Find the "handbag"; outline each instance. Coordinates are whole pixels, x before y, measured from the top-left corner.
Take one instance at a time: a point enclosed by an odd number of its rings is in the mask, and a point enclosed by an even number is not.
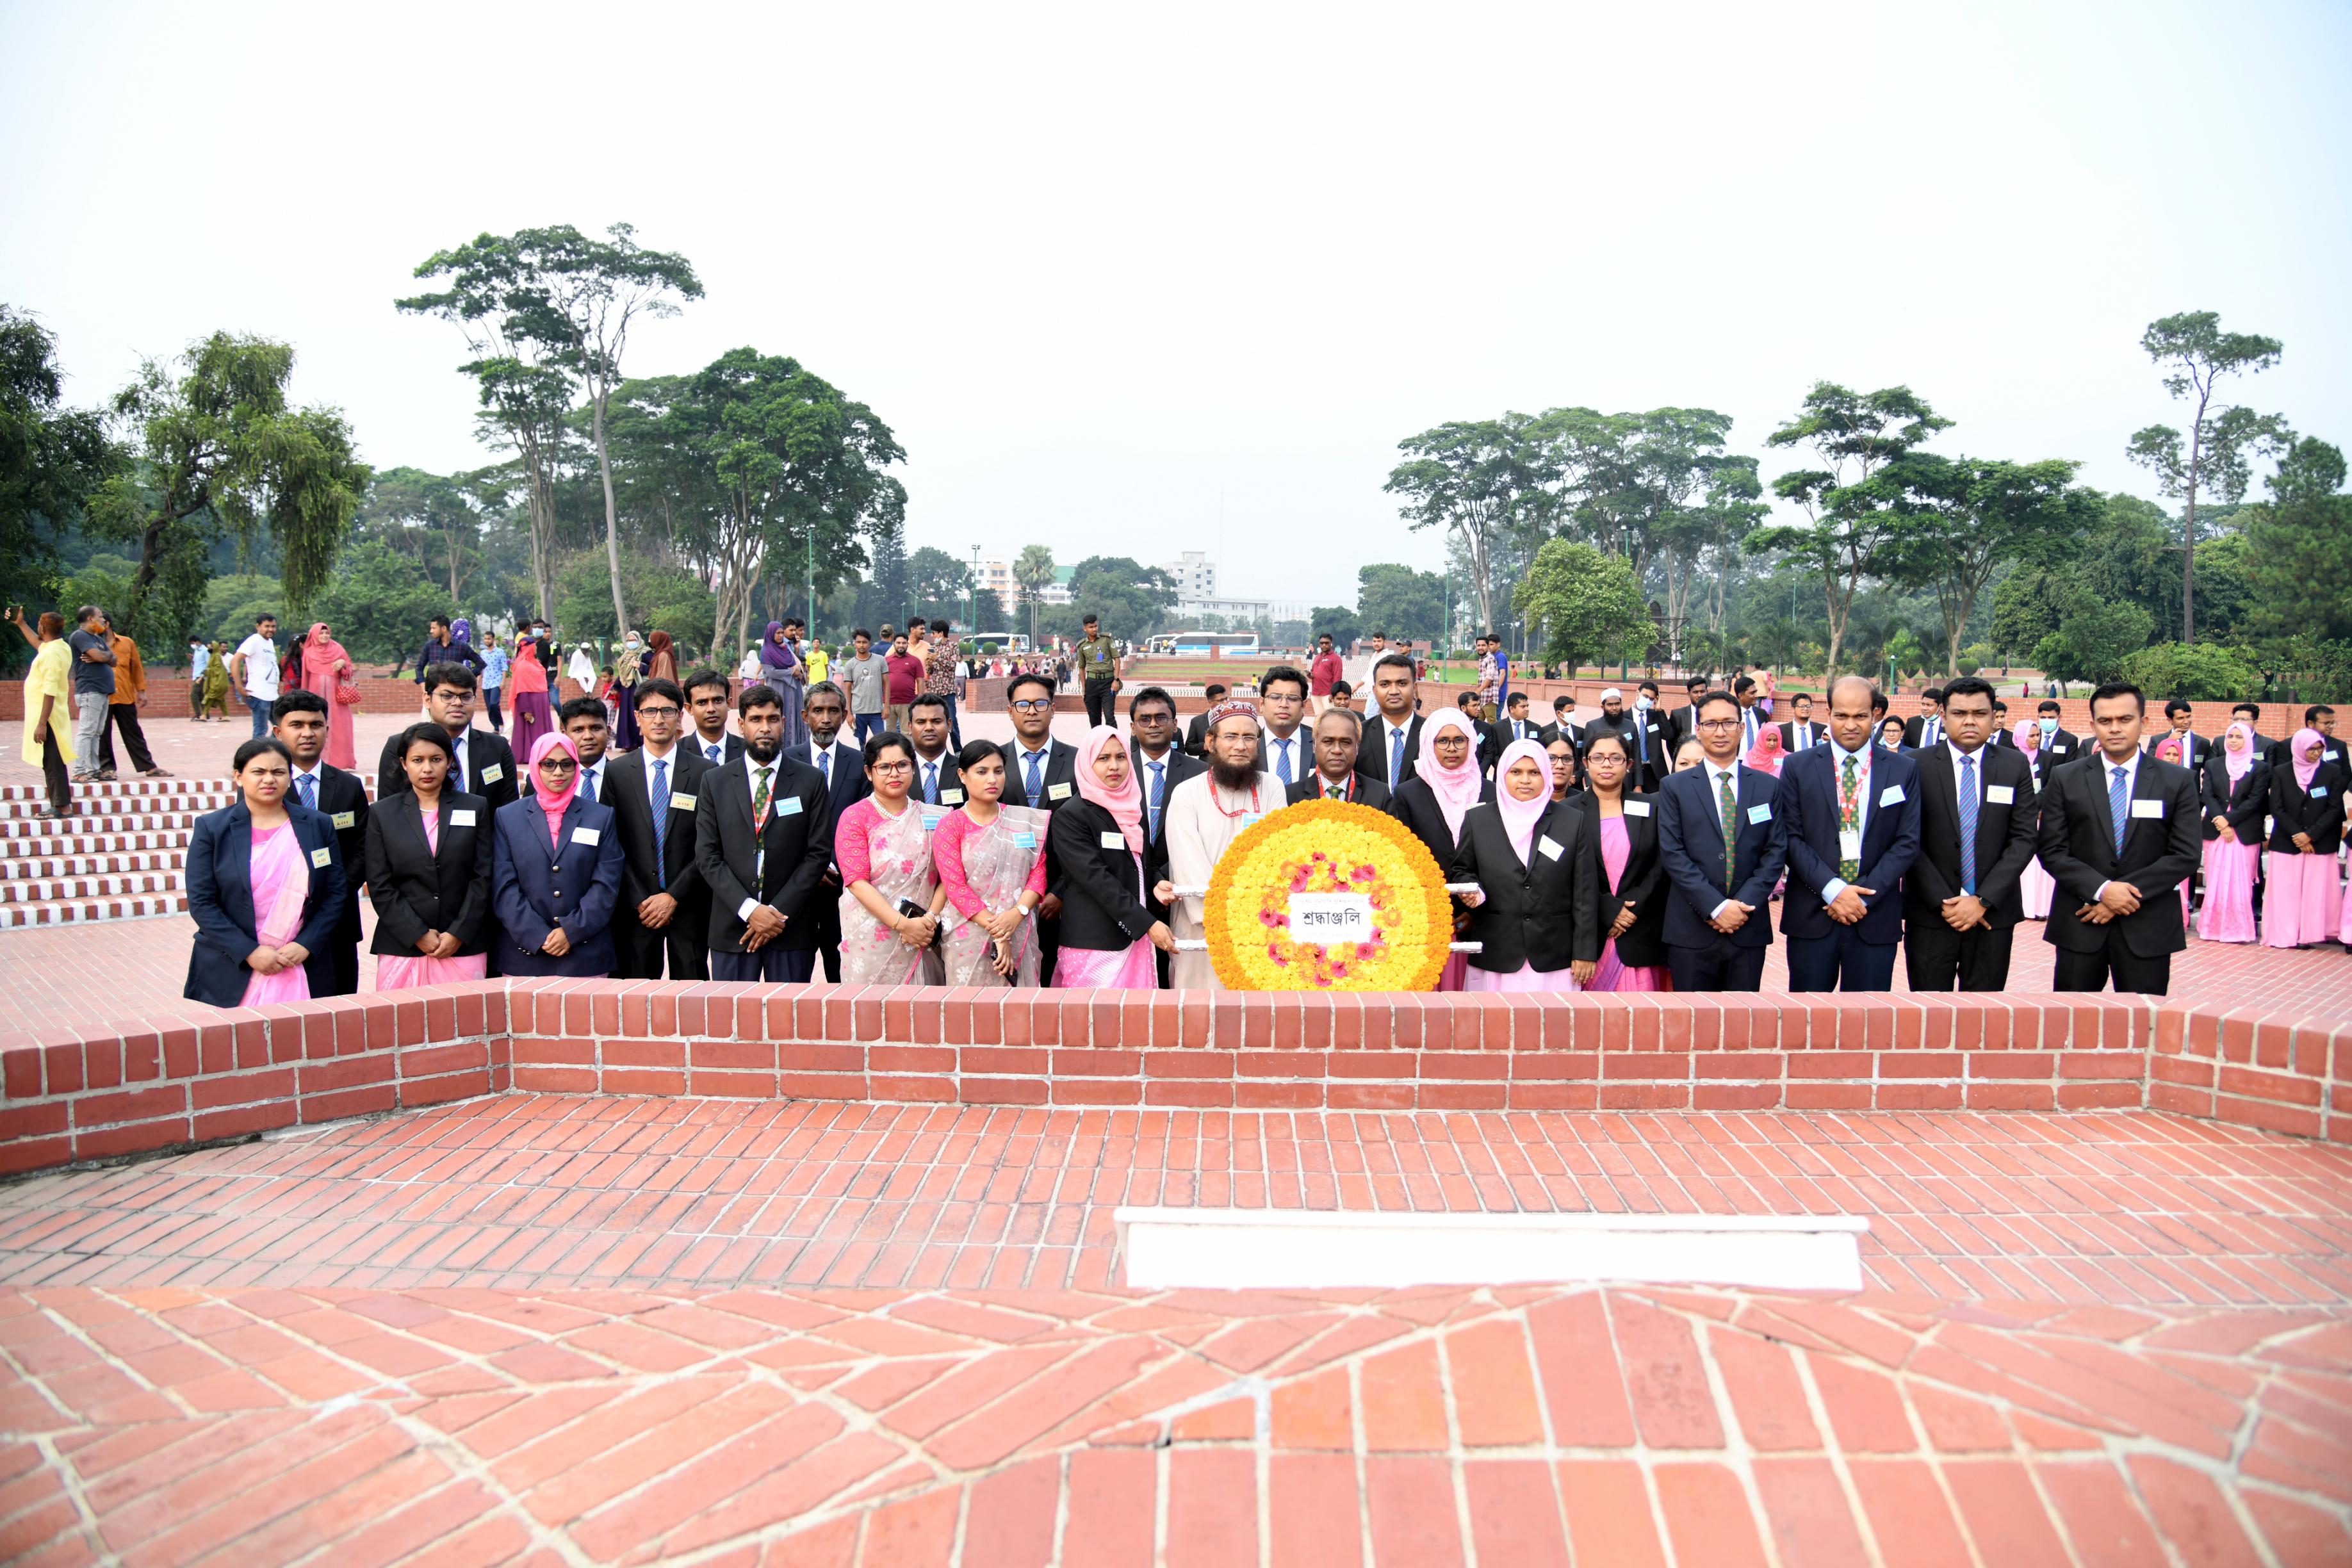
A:
[[[347,676],[339,677],[334,691],[334,699],[340,705],[355,706],[361,702],[361,692],[353,681]]]

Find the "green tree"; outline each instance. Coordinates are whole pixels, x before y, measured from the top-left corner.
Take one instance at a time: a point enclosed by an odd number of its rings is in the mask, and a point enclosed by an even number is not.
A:
[[[2281,341],[2252,334],[2222,332],[2216,311],[2195,311],[2163,318],[2148,325],[2140,345],[2165,372],[2162,384],[2174,399],[2190,399],[2194,407],[2185,447],[2180,432],[2167,426],[2151,426],[2135,433],[2127,447],[2128,457],[2157,473],[2162,493],[2184,500],[2180,588],[2182,642],[2195,642],[2195,552],[2198,542],[2198,496],[2207,480],[2231,503],[2242,499],[2248,483],[2247,458],[2255,450],[2280,447],[2290,436],[2280,417],[2213,402],[2221,381],[2228,375],[2257,374],[2276,364],[2284,352]]]
[[[2151,645],[2126,657],[2118,668],[2118,676],[2138,686],[2150,700],[2162,701],[2177,698],[2191,700],[2236,700],[2249,698],[2261,689],[2261,675],[2239,651],[2210,643],[2194,645],[2168,642]]]
[[[1653,621],[1626,557],[1563,539],[1553,539],[1540,546],[1529,574],[1517,588],[1517,606],[1527,621],[1543,628],[1546,656],[1571,668],[1631,647],[1645,646],[1654,631]]]
[[[2269,504],[2251,508],[2242,515],[2243,563],[2249,592],[2248,619],[2253,635],[2274,638],[2301,634],[2326,639],[2352,638],[2352,497],[2341,493],[2347,469],[2342,451],[2324,441],[2305,437],[2294,443],[2268,483],[2273,498]]]
[[[80,521],[87,502],[104,482],[121,469],[124,456],[108,437],[102,414],[62,407],[62,377],[56,364],[54,337],[34,319],[0,304],[0,599],[39,604],[50,595],[58,564],[58,545],[64,532]],[[10,660],[24,650],[20,639],[11,637]]]
[[[481,563],[481,522],[476,498],[461,480],[404,466],[376,473],[356,516],[357,530],[410,555],[445,585],[446,605],[453,610],[463,604],[465,584]]]
[[[1073,569],[1069,582],[1070,604],[1052,607],[1046,618],[1047,629],[1066,636],[1078,633],[1084,614],[1097,614],[1103,632],[1111,637],[1139,640],[1157,629],[1178,598],[1174,578],[1158,567],[1146,567],[1128,557],[1095,557],[1085,558]]]
[[[504,237],[485,233],[465,246],[434,254],[415,270],[418,279],[450,278],[449,289],[397,301],[397,309],[478,324],[475,331],[510,343],[530,344],[541,357],[522,369],[535,374],[553,369],[569,375],[587,397],[604,495],[605,544],[615,624],[630,625],[624,592],[616,495],[605,426],[611,396],[622,381],[622,362],[630,331],[639,319],[677,316],[681,301],[701,298],[703,288],[687,258],[638,247],[632,225],[615,224],[598,240],[568,225],[522,230]],[[529,397],[544,396],[544,374],[523,374]]]
[[[326,622],[355,660],[394,662],[415,651],[431,616],[452,613],[451,596],[415,558],[383,541],[365,539],[353,542],[339,555],[331,579],[314,605],[310,618]],[[238,637],[250,632],[249,622]]]
[[[209,546],[226,532],[249,550],[265,530],[278,552],[287,618],[299,621],[342,547],[371,473],[354,456],[351,431],[338,410],[292,407],[286,395],[294,358],[291,347],[264,339],[217,332],[183,355],[184,375],[152,359],[115,401],[115,413],[131,429],[141,463],[109,480],[90,505],[90,522],[100,537],[137,545],[137,564],[121,616],[135,638],[164,647],[183,637],[203,599]]]
[[[2153,622],[2147,611],[2136,605],[2105,599],[2078,584],[2066,591],[2057,629],[2042,639],[2033,650],[2033,660],[2042,670],[2062,681],[2102,682],[2116,678],[2126,658],[2146,646]]]
[[[631,625],[645,629],[666,629],[677,636],[689,629],[715,626],[715,598],[708,584],[691,571],[635,552],[624,558],[625,591],[642,618]],[[620,637],[605,580],[604,563],[594,553],[583,553],[559,570],[556,619],[567,638],[585,638],[607,645]]]
[[[1307,625],[1309,641],[1327,633],[1332,637],[1336,647],[1343,648],[1363,635],[1362,623],[1355,610],[1343,606],[1313,606]]]
[[[1444,581],[1438,574],[1418,571],[1402,563],[1383,563],[1360,567],[1357,614],[1366,629],[1380,632],[1393,639],[1433,641],[1444,633],[1446,615]]]
[[[1874,575],[1910,498],[1901,467],[1903,459],[1953,421],[1937,416],[1927,402],[1903,385],[1859,395],[1837,384],[1820,382],[1808,395],[1798,416],[1768,437],[1768,446],[1808,447],[1825,467],[1784,473],[1774,481],[1775,493],[1796,503],[1808,515],[1808,524],[1758,528],[1744,542],[1748,551],[1782,551],[1802,561],[1822,584],[1828,613],[1827,677],[1834,679],[1855,597],[1865,581]]]
[[[1482,629],[1494,628],[1491,559],[1499,535],[1551,513],[1553,498],[1544,486],[1549,460],[1542,422],[1525,415],[1509,413],[1497,419],[1449,423],[1399,442],[1408,459],[1391,470],[1383,490],[1404,498],[1403,514],[1412,531],[1435,526],[1456,533],[1467,551]]]
[[[223,640],[232,648],[253,632],[255,620],[263,614],[278,616],[284,597],[282,588],[276,578],[254,573],[236,573],[210,578],[205,584],[200,608],[191,628],[208,640]]]
[[[926,546],[917,549],[907,560],[909,587],[915,605],[927,616],[961,622],[966,614],[967,597],[974,586],[971,565],[935,547]]]
[[[1043,592],[1055,581],[1055,565],[1051,551],[1044,545],[1029,544],[1023,547],[1010,570],[1028,615],[1031,647],[1036,647],[1039,636],[1039,618]]]
[[[1889,519],[1889,538],[1880,558],[1883,574],[1902,589],[1931,591],[1942,619],[1945,674],[1957,677],[1962,644],[1979,596],[1999,569],[2018,564],[2043,565],[2060,561],[2077,549],[2101,499],[2092,492],[2072,489],[2077,464],[2055,459],[2029,464],[1963,458],[1952,460],[1918,452],[1906,458],[1904,478],[1915,499]]]

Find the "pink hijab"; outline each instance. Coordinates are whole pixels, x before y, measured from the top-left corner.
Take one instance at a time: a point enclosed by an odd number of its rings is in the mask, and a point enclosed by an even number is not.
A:
[[[2257,751],[2259,740],[2252,728],[2242,720],[2230,724],[2224,731],[2222,752],[2227,774],[2233,788],[2252,768],[2258,760]],[[2227,738],[2231,732],[2244,736],[2245,744],[2242,750],[2232,752],[2227,746]]]
[[[2307,792],[2320,764],[2318,760],[2306,758],[2305,752],[2315,747],[2325,748],[2326,739],[2317,729],[2306,726],[2297,730],[2289,743],[2293,766],[2298,787]]]
[[[1530,865],[1537,826],[1552,806],[1549,757],[1542,746],[1530,740],[1520,740],[1507,745],[1496,763],[1496,805],[1506,831],[1523,867]],[[1512,795],[1506,781],[1510,768],[1519,760],[1534,761],[1541,771],[1544,787],[1534,800],[1521,801]]]
[[[1769,725],[1761,725],[1755,743],[1741,760],[1749,768],[1765,772],[1776,777],[1780,774],[1783,759],[1778,730]]]
[[[1122,789],[1115,793],[1095,773],[1095,763],[1105,747],[1124,745],[1117,730],[1105,724],[1091,729],[1076,746],[1075,780],[1079,797],[1103,808],[1113,816],[1132,852],[1140,854],[1145,847],[1142,825],[1143,799],[1139,782],[1131,767]]]
[[[1450,833],[1458,838],[1462,818],[1469,807],[1480,801],[1483,782],[1477,761],[1479,732],[1476,724],[1457,707],[1438,710],[1424,721],[1416,763],[1416,776],[1427,784],[1434,795]],[[1469,750],[1460,768],[1446,770],[1438,763],[1433,744],[1440,732],[1447,727],[1458,729],[1469,742]]]
[[[540,763],[551,751],[562,750],[578,763],[578,749],[570,738],[560,731],[551,731],[541,736],[532,747],[528,766],[528,780],[545,814],[550,830],[551,846],[560,846],[562,817],[576,792],[579,775],[575,770],[570,784],[559,793],[549,790],[541,775]]]

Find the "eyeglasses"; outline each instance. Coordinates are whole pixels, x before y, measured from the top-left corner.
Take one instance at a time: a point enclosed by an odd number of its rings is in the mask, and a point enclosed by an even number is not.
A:
[[[1717,730],[1725,730],[1738,728],[1741,721],[1735,719],[1699,720],[1697,725],[1699,729]]]
[[[914,765],[912,763],[901,760],[877,762],[872,765],[872,771],[878,774],[894,774],[901,773],[912,773]]]
[[[560,759],[551,757],[542,761],[539,765],[541,772],[554,773],[563,773],[577,771],[578,763],[567,758]]]
[[[676,706],[667,705],[640,705],[636,710],[640,718],[652,717],[661,717],[667,718],[678,716],[683,710]]]
[[[1016,700],[1010,705],[1015,710],[1025,712],[1033,712],[1052,709],[1052,700]]]

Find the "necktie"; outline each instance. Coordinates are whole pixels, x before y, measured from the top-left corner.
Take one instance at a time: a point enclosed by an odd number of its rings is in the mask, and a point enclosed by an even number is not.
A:
[[[1295,781],[1290,755],[1291,741],[1277,741],[1276,777],[1286,785]]]
[[[467,793],[464,766],[467,749],[466,742],[460,740],[453,742],[450,784],[452,789],[458,793]]]
[[[1976,843],[1979,803],[1972,754],[1963,754],[1960,761],[1958,816],[1961,875],[1964,893],[1973,896],[1976,891]]]
[[[710,742],[706,745],[706,752],[709,760],[714,763],[724,763],[724,741],[717,742]]]
[[[818,763],[821,773],[829,795],[830,788],[830,762],[832,748],[828,746],[822,749],[818,753]]]
[[[306,773],[300,776],[299,781],[302,803],[307,809],[315,810],[317,806],[314,776]]]
[[[2115,853],[2120,858],[2127,823],[2129,788],[2127,770],[2122,764],[2113,768],[2109,796]]]
[[[939,801],[936,761],[925,764],[924,797],[926,804],[936,805]]]
[[[597,804],[596,775],[593,771],[583,769],[580,776],[579,794],[583,800],[590,804]]]
[[[1637,713],[1633,728],[1635,741],[1635,761],[1641,764],[1646,766],[1646,721]]]
[[[769,814],[771,787],[770,776],[772,771],[768,765],[756,768],[756,779],[752,799],[752,807],[755,822],[755,831],[762,831]]]
[[[1843,758],[1840,795],[1840,822],[1842,834],[1854,832],[1859,825],[1858,757],[1850,752]],[[1859,876],[1859,858],[1850,859],[1841,858],[1839,874],[1841,879],[1850,882]]]
[[[1725,886],[1727,892],[1736,883],[1736,847],[1738,816],[1735,775],[1729,770],[1718,773],[1718,804],[1722,821]]]
[[[1402,730],[1392,728],[1391,731],[1391,748],[1388,782],[1391,789],[1401,783],[1403,762],[1404,735]]]
[[[1162,805],[1164,784],[1164,762],[1154,761],[1147,763],[1152,778],[1148,795],[1148,805],[1150,816],[1148,837],[1156,840],[1158,834],[1158,824]]]
[[[1041,786],[1040,768],[1044,753],[1037,752],[1030,752],[1025,754],[1025,797],[1028,803],[1034,803],[1040,797]]]
[[[669,790],[666,778],[667,759],[652,761],[653,773],[649,793],[654,827],[657,887],[666,889],[666,869],[665,850],[667,814],[669,807]]]

